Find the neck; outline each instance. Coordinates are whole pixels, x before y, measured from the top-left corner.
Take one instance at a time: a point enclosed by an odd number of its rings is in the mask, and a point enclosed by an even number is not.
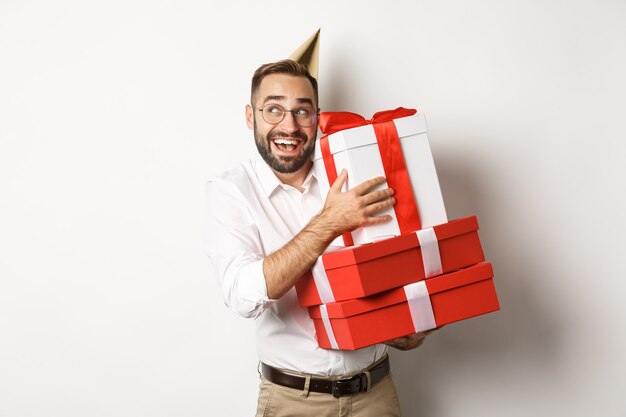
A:
[[[301,187],[309,172],[312,166],[312,161],[308,160],[303,167],[296,171],[292,173],[281,173],[274,171],[276,175],[283,183],[303,191],[302,187]]]

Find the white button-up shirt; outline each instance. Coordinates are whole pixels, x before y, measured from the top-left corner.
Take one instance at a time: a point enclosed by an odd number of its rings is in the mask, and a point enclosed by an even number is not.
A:
[[[376,345],[353,351],[327,350],[318,347],[313,322],[306,309],[299,305],[294,287],[278,300],[268,299],[263,267],[263,258],[280,249],[305,227],[313,216],[321,211],[323,202],[313,170],[308,175],[302,185],[303,191],[282,183],[261,157],[257,156],[222,174],[209,180],[207,184],[208,215],[205,237],[205,249],[215,268],[218,281],[226,305],[243,316],[256,318],[258,356],[262,362],[275,367],[311,374],[333,376],[359,372],[383,356],[387,350],[386,345]]]

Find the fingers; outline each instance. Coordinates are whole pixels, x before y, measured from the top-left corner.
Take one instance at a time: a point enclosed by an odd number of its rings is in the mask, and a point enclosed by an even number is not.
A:
[[[374,203],[378,201],[383,201],[388,199],[396,192],[390,188],[386,188],[383,190],[379,190],[368,193],[361,197],[364,204],[368,205]]]
[[[357,196],[367,196],[366,205],[390,196],[394,194],[394,191],[390,188],[368,192],[373,188],[386,182],[386,177],[380,176],[365,181],[352,188],[350,191]],[[344,167],[330,188],[334,193],[341,192],[342,188],[346,182],[348,177],[348,172]]]
[[[365,215],[369,216],[393,206],[396,202],[395,198],[391,197],[395,192],[392,188],[386,188],[381,190],[369,191],[372,188],[378,186],[386,181],[384,177],[378,177],[366,181],[360,184],[351,190],[360,202],[362,208]],[[379,223],[385,221],[387,216],[380,216],[376,222]]]
[[[365,216],[371,217],[375,214],[385,210],[391,207],[395,204],[396,200],[393,198],[388,198],[388,199],[372,204],[368,205],[363,208],[363,212]]]
[[[396,201],[394,197],[387,197],[394,192],[390,189],[382,190],[376,195],[372,196],[368,195],[361,197],[362,211],[364,218],[359,226],[359,227],[384,223],[392,220],[392,215],[380,215],[376,216],[375,214],[383,211],[393,206]],[[367,201],[374,201],[373,203],[367,204]],[[379,201],[382,195],[383,199]]]
[[[392,220],[392,216],[388,215],[384,215],[380,216],[371,216],[367,218],[361,226],[380,224],[383,223],[388,222]]]
[[[423,336],[419,337],[420,333],[417,334],[409,335],[391,340],[383,343],[389,346],[393,347],[400,350],[407,350],[414,349],[418,347],[422,344],[424,340]]]
[[[333,226],[336,231],[342,233],[353,230],[359,227],[384,223],[392,220],[391,215],[375,215],[395,205],[395,200],[392,196],[395,190],[387,188],[381,190],[373,189],[385,183],[386,179],[382,177],[377,177],[363,182],[344,193],[342,190],[348,179],[348,171],[344,168],[339,174],[329,190],[324,206],[325,217]]]
[[[384,343],[400,350],[407,350],[414,349],[422,345],[428,332],[422,332],[418,333],[412,334],[406,336],[397,338]]]
[[[348,174],[346,169],[342,169],[341,173],[339,174],[334,182],[330,188],[330,192],[332,192],[336,193],[341,192],[343,186],[346,182],[348,177]]]
[[[353,192],[358,195],[362,195],[366,193],[371,189],[377,186],[386,182],[385,177],[376,177],[365,181],[359,184],[352,189]]]

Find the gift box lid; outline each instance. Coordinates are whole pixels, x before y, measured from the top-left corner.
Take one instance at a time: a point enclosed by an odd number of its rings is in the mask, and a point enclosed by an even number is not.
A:
[[[328,270],[353,265],[420,246],[419,240],[414,232],[358,246],[347,247],[342,250],[327,252],[322,255],[324,267]],[[436,236],[439,241],[455,236],[478,230],[479,227],[476,215],[464,218],[455,220],[432,227]]]
[[[373,144],[377,141],[372,125],[368,125],[370,124],[347,129],[328,135],[330,153],[335,154],[350,149]],[[394,119],[394,122],[399,138],[428,132],[423,112],[415,115]],[[314,159],[322,158],[322,156],[318,140],[316,144]]]
[[[403,286],[386,292],[367,297],[326,304],[327,313],[330,318],[346,318],[351,316],[401,303],[406,302],[406,297]],[[430,295],[477,282],[493,278],[493,271],[491,263],[485,262],[447,274],[434,277],[424,281]],[[308,307],[311,318],[321,318],[319,306]]]

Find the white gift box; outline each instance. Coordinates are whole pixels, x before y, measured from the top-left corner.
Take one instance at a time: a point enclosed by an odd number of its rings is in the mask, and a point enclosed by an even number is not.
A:
[[[422,229],[445,223],[448,221],[432,155],[428,141],[426,121],[423,114],[419,113],[412,116],[393,119],[397,131],[420,220]],[[371,124],[347,129],[328,135],[328,144],[333,157],[337,175],[345,168],[348,173],[348,179],[343,191],[350,189],[366,180],[379,176],[386,176],[383,165],[374,128]],[[386,214],[392,216],[392,221],[380,224],[359,228],[351,233],[354,245],[364,244],[410,232],[401,230],[393,207],[376,214],[381,215]],[[330,187],[319,139],[314,154],[314,167],[322,195],[325,199]],[[338,237],[332,244],[338,246],[346,246],[342,237]],[[401,190],[396,190],[396,198],[401,197]],[[379,188],[388,188],[387,182],[379,186]]]

